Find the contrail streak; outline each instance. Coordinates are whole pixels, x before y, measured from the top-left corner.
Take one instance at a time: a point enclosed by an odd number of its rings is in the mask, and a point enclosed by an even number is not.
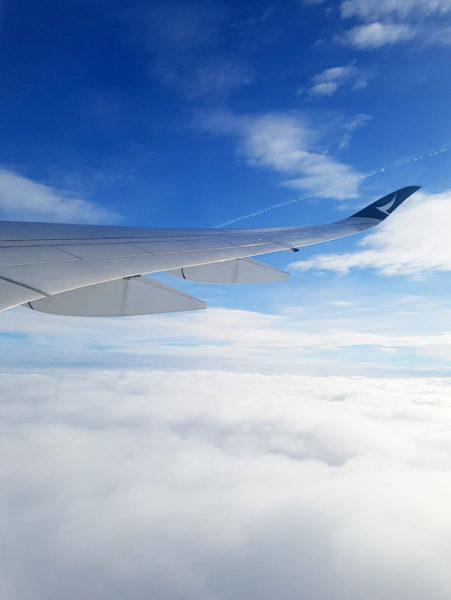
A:
[[[215,226],[213,228],[221,228],[271,211],[304,200],[325,194],[327,192],[339,189],[357,181],[360,181],[381,173],[392,167],[398,168],[405,165],[422,160],[425,158],[436,156],[447,151],[451,145],[451,142],[444,145],[424,151],[420,153],[397,159],[385,165],[348,179],[336,185],[328,187],[312,193],[301,196],[297,196],[293,198],[268,206],[255,212],[240,216]]]

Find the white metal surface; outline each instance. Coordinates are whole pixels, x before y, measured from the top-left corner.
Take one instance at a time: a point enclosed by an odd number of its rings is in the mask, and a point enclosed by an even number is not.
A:
[[[108,316],[124,316],[172,312],[202,309],[206,308],[206,303],[149,277],[134,277],[134,278],[111,281],[81,288],[33,301],[26,304],[29,308],[43,312],[54,314],[70,316],[99,317]]]
[[[152,272],[169,271],[176,275],[197,281],[213,283],[244,283],[285,280],[287,275],[248,257],[319,243],[350,235],[373,227],[382,221],[418,188],[410,186],[374,202],[351,217],[331,224],[268,229],[190,230],[153,229],[101,226],[65,225],[42,223],[0,222],[0,310],[35,300],[94,285]],[[98,295],[109,288],[109,294],[104,295],[103,315],[118,311],[116,294],[123,291],[116,283],[109,287],[98,288]],[[74,307],[74,302],[94,303],[93,287],[86,296],[74,294],[63,301],[70,307],[71,314],[79,314],[83,309]],[[132,299],[133,307],[127,310],[144,310],[136,299]],[[145,293],[144,285],[125,287]],[[53,305],[52,301],[45,299],[46,306]],[[138,314],[127,312],[120,314]]]
[[[261,283],[278,282],[289,280],[289,274],[264,263],[250,258],[245,258],[214,263],[192,267],[188,267],[166,271],[169,273],[180,278],[203,283],[226,284]]]
[[[137,230],[130,228],[120,228],[29,223],[0,222],[0,256],[5,255],[4,264],[0,268],[0,279],[11,280],[24,288],[23,297],[18,297],[17,290],[12,294],[2,293],[0,297],[0,310],[28,301],[30,295],[28,287],[42,292],[42,296],[48,296],[82,287],[135,275],[190,267],[259,255],[298,246],[352,234],[378,223],[374,219],[353,223],[351,219],[335,225],[270,230],[234,230],[221,232],[222,243],[218,244],[218,234],[216,230],[179,230],[147,230],[149,242],[142,242],[146,230]],[[203,249],[194,248],[192,241],[198,242],[202,238]],[[77,231],[80,237],[75,239]]]

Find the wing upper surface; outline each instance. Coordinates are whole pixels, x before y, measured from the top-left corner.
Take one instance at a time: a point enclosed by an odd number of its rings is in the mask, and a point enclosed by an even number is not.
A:
[[[78,288],[141,274],[178,269],[250,257],[340,238],[371,228],[382,221],[418,188],[409,186],[379,200],[349,218],[326,225],[262,229],[195,229],[189,230],[132,228],[124,227],[64,225],[42,223],[0,222],[0,310],[29,301]]]

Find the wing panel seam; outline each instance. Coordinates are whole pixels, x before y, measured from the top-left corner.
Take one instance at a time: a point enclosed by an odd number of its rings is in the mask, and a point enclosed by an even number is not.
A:
[[[23,283],[13,279],[8,278],[4,276],[0,275],[0,279],[7,282],[24,288],[38,293],[46,297],[47,297],[51,295],[39,289]]]

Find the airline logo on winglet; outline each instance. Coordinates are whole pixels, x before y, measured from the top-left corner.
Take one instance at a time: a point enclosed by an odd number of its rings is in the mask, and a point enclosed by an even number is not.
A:
[[[375,208],[380,211],[387,215],[391,214],[390,213],[389,211],[393,206],[396,200],[397,196],[397,192],[396,192],[392,200],[386,204],[382,206],[378,206]]]
[[[419,189],[419,186],[407,186],[397,190],[377,200],[351,216],[351,218],[357,217],[360,218],[367,218],[376,219],[379,221],[383,220],[393,213],[409,196]]]

